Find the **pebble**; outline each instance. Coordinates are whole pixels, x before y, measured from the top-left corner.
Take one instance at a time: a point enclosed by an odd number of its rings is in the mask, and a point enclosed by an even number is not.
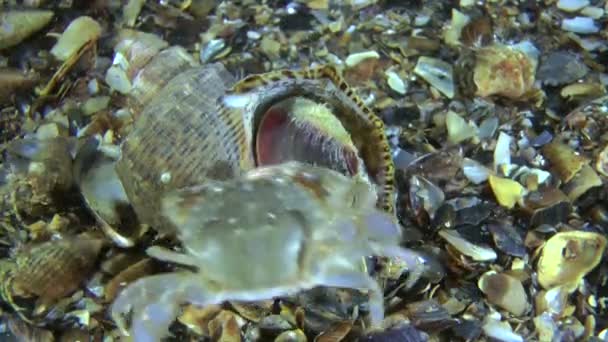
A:
[[[563,19],[561,27],[563,30],[581,34],[595,33],[599,32],[599,27],[595,23],[593,19],[588,17],[580,17],[578,16],[571,19]]]
[[[557,3],[557,7],[562,10],[568,12],[576,12],[589,5],[589,1],[587,0],[559,0]]]

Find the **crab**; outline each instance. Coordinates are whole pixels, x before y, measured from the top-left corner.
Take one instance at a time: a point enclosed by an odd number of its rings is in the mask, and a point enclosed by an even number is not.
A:
[[[139,279],[121,291],[111,308],[111,316],[124,335],[132,335],[136,341],[155,341],[167,335],[168,328],[179,312],[180,305],[188,303],[203,306],[229,301],[259,301],[289,295],[318,286],[361,289],[368,291],[370,328],[380,328],[384,317],[383,290],[362,266],[363,257],[373,255],[399,258],[407,264],[411,273],[422,269],[424,261],[416,252],[400,247],[401,229],[395,218],[375,207],[376,193],[367,182],[345,176],[329,169],[296,162],[288,162],[282,164],[257,168],[236,179],[221,182],[217,181],[168,193],[163,200],[162,212],[178,229],[178,238],[182,242],[184,254],[157,246],[148,247],[147,254],[158,259],[189,266],[186,270],[154,275]],[[127,330],[125,317],[132,312],[131,327]]]

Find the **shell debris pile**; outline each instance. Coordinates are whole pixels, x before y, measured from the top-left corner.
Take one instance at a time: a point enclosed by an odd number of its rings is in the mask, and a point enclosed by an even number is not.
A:
[[[608,340],[608,46],[606,1],[393,1],[383,0],[213,1],[207,0],[121,1],[7,0],[0,17],[0,340],[274,341],[571,341]]]

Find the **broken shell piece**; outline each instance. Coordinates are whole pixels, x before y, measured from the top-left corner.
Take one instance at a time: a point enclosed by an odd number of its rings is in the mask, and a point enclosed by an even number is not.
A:
[[[235,342],[241,342],[241,337],[240,332],[241,328],[245,323],[244,319],[232,312],[227,310],[221,310],[219,314],[210,321],[208,325],[210,336],[216,336],[218,341]]]
[[[592,188],[602,186],[603,183],[602,180],[593,169],[590,165],[584,165],[580,172],[568,183],[562,187],[563,191],[567,194],[571,201],[574,201],[584,194]]]
[[[522,236],[518,232],[515,227],[507,223],[496,222],[498,223],[491,223],[486,226],[488,230],[492,235],[494,243],[499,250],[509,255],[522,258],[527,255]]]
[[[548,159],[551,164],[552,168],[557,174],[563,182],[568,182],[588,163],[588,159],[578,154],[569,146],[558,141],[555,141],[544,146],[542,150],[544,156]]]
[[[423,330],[442,331],[455,325],[458,322],[450,316],[446,309],[435,300],[434,299],[430,299],[408,304],[406,309],[408,316],[415,327]]]
[[[125,25],[130,27],[134,26],[138,16],[143,7],[145,3],[145,0],[130,0],[123,6],[122,10],[122,21]]]
[[[535,307],[537,314],[546,313],[559,317],[568,316],[567,309],[569,308],[568,304],[569,290],[565,287],[557,286],[547,290],[542,290],[536,295],[535,302]],[[570,308],[574,309],[571,305]]]
[[[44,27],[50,22],[54,15],[52,11],[40,10],[11,10],[0,13],[0,50],[14,46],[18,44],[30,36]]]
[[[11,101],[17,93],[33,88],[39,79],[39,75],[33,72],[27,72],[25,73],[17,69],[9,68],[0,68],[0,104],[5,104]]]
[[[448,27],[444,30],[443,35],[444,41],[449,45],[456,46],[461,44],[460,40],[462,29],[471,21],[470,17],[454,8],[453,7],[451,21]]]
[[[345,62],[346,66],[351,67],[353,67],[357,65],[365,60],[370,59],[379,59],[380,55],[375,51],[367,51],[363,52],[350,54],[346,59]]]
[[[517,99],[521,97],[532,90],[535,78],[536,61],[530,56],[519,49],[510,46],[499,44],[480,49],[476,55],[477,61],[474,70],[474,82],[477,88],[477,95],[484,97],[494,95],[498,95],[513,99]]]
[[[414,175],[410,181],[409,198],[411,207],[415,212],[419,212],[421,209],[425,210],[429,217],[433,218],[437,210],[443,203],[445,199],[445,196],[442,190],[437,186],[422,176]]]
[[[424,332],[416,329],[415,327],[408,323],[402,323],[382,331],[373,331],[357,340],[361,342],[390,342],[394,341],[413,342],[422,342],[429,341],[429,336]],[[315,342],[322,342],[319,340],[315,340]]]
[[[498,138],[494,152],[493,158],[494,160],[494,166],[495,170],[499,170],[501,166],[507,167],[511,165],[511,154],[510,147],[512,140],[511,136],[501,131]]]
[[[414,73],[421,77],[426,81],[436,88],[447,97],[451,99],[455,94],[455,88],[453,76],[453,69],[452,65],[439,59],[422,56],[418,60],[414,70]]]
[[[275,342],[306,342],[307,340],[306,336],[302,330],[298,329],[295,330],[285,331],[280,334],[274,341]]]
[[[97,40],[101,34],[101,25],[91,17],[83,16],[78,18],[77,18],[70,23],[51,50],[51,54],[61,61],[65,61],[73,55],[83,46],[88,42],[91,41]]]
[[[606,177],[608,177],[608,143],[601,151],[597,156],[597,160],[595,166],[597,171],[601,174]]]
[[[114,64],[127,64],[120,67],[126,67],[125,71],[129,78],[133,78],[138,71],[142,68],[158,53],[162,50],[168,47],[168,43],[155,34],[127,29],[123,29],[118,32],[116,44],[114,48],[115,54]],[[117,57],[120,54],[125,60],[120,62]]]
[[[486,246],[476,245],[466,240],[455,230],[442,229],[438,234],[443,238],[451,245],[462,254],[472,258],[473,260],[482,262],[487,261],[492,261],[496,259],[497,255],[495,251],[489,247]]]
[[[407,93],[407,88],[406,84],[398,74],[394,71],[387,71],[385,74],[387,78],[387,82],[390,88],[399,94],[403,95]]]
[[[466,178],[475,184],[481,184],[487,180],[492,171],[480,163],[474,160],[468,158],[464,158],[462,166],[463,172]]]
[[[489,175],[489,183],[498,203],[502,206],[511,209],[522,199],[525,194],[526,190],[521,184],[516,181],[509,179],[500,177],[493,175]]]
[[[537,75],[539,81],[549,85],[556,86],[571,83],[585,76],[588,71],[588,67],[574,54],[563,51],[555,51],[544,58],[540,65]]]
[[[466,120],[459,115],[452,111],[449,111],[446,116],[446,125],[448,133],[448,141],[454,144],[460,143],[465,140],[476,136],[478,131],[476,125],[470,121],[467,124]]]
[[[598,82],[587,82],[585,83],[576,83],[565,86],[560,92],[561,97],[571,100],[575,100],[579,99],[592,98],[604,95],[606,92],[605,86]]]
[[[78,152],[74,162],[74,174],[86,205],[89,209],[105,234],[120,247],[132,247],[137,239],[147,230],[137,222],[135,213],[129,202],[123,187],[116,173],[115,168],[117,157],[104,152],[99,140],[93,137],[87,140]]]
[[[507,342],[525,342],[524,338],[520,335],[515,333],[507,321],[502,322],[489,317],[485,321],[482,328],[486,336],[496,340]]]
[[[108,303],[114,300],[119,292],[121,290],[127,285],[138,279],[153,273],[155,271],[154,262],[149,258],[145,258],[132,264],[117,274],[105,285],[104,298]]]
[[[338,322],[334,324],[328,329],[322,332],[322,333],[315,337],[315,342],[334,342],[343,341],[348,334],[352,329],[353,323],[349,321],[341,321],[343,322]]]
[[[524,200],[522,207],[522,209],[530,215],[530,226],[535,227],[542,224],[555,225],[562,222],[565,222],[571,210],[570,200],[563,192],[556,188],[546,188],[537,192],[531,192]]]
[[[508,311],[516,316],[520,316],[525,313],[529,306],[527,295],[525,290],[519,280],[504,273],[497,273],[494,271],[490,271],[483,274],[478,281],[478,286],[487,297],[488,301]]]
[[[548,289],[554,286],[565,286],[571,290],[575,289],[582,278],[589,272],[598,265],[601,260],[603,253],[607,243],[606,237],[594,232],[574,231],[557,233],[549,239],[543,248],[541,256],[538,264],[538,280],[543,288]]]
[[[534,324],[540,341],[557,341],[560,334],[559,329],[556,323],[551,315],[547,313],[544,313],[534,318]]]
[[[220,312],[225,311],[218,305],[209,305],[204,307],[200,307],[193,305],[186,305],[181,314],[177,319],[182,324],[197,334],[207,337],[211,336],[209,329],[209,324]]]

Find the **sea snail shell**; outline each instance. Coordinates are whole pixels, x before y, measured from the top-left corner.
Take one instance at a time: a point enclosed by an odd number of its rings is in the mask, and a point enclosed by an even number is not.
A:
[[[220,63],[189,69],[172,78],[151,100],[136,119],[133,129],[122,144],[122,156],[115,167],[134,209],[141,221],[151,225],[161,233],[172,233],[174,229],[169,222],[160,215],[160,199],[166,191],[202,183],[207,179],[223,180],[238,176],[257,166],[296,160],[328,167],[354,177],[360,177],[376,190],[378,206],[392,213],[394,202],[394,169],[382,121],[358,98],[333,67],[325,66],[298,71],[285,70],[250,76],[237,82]]]

